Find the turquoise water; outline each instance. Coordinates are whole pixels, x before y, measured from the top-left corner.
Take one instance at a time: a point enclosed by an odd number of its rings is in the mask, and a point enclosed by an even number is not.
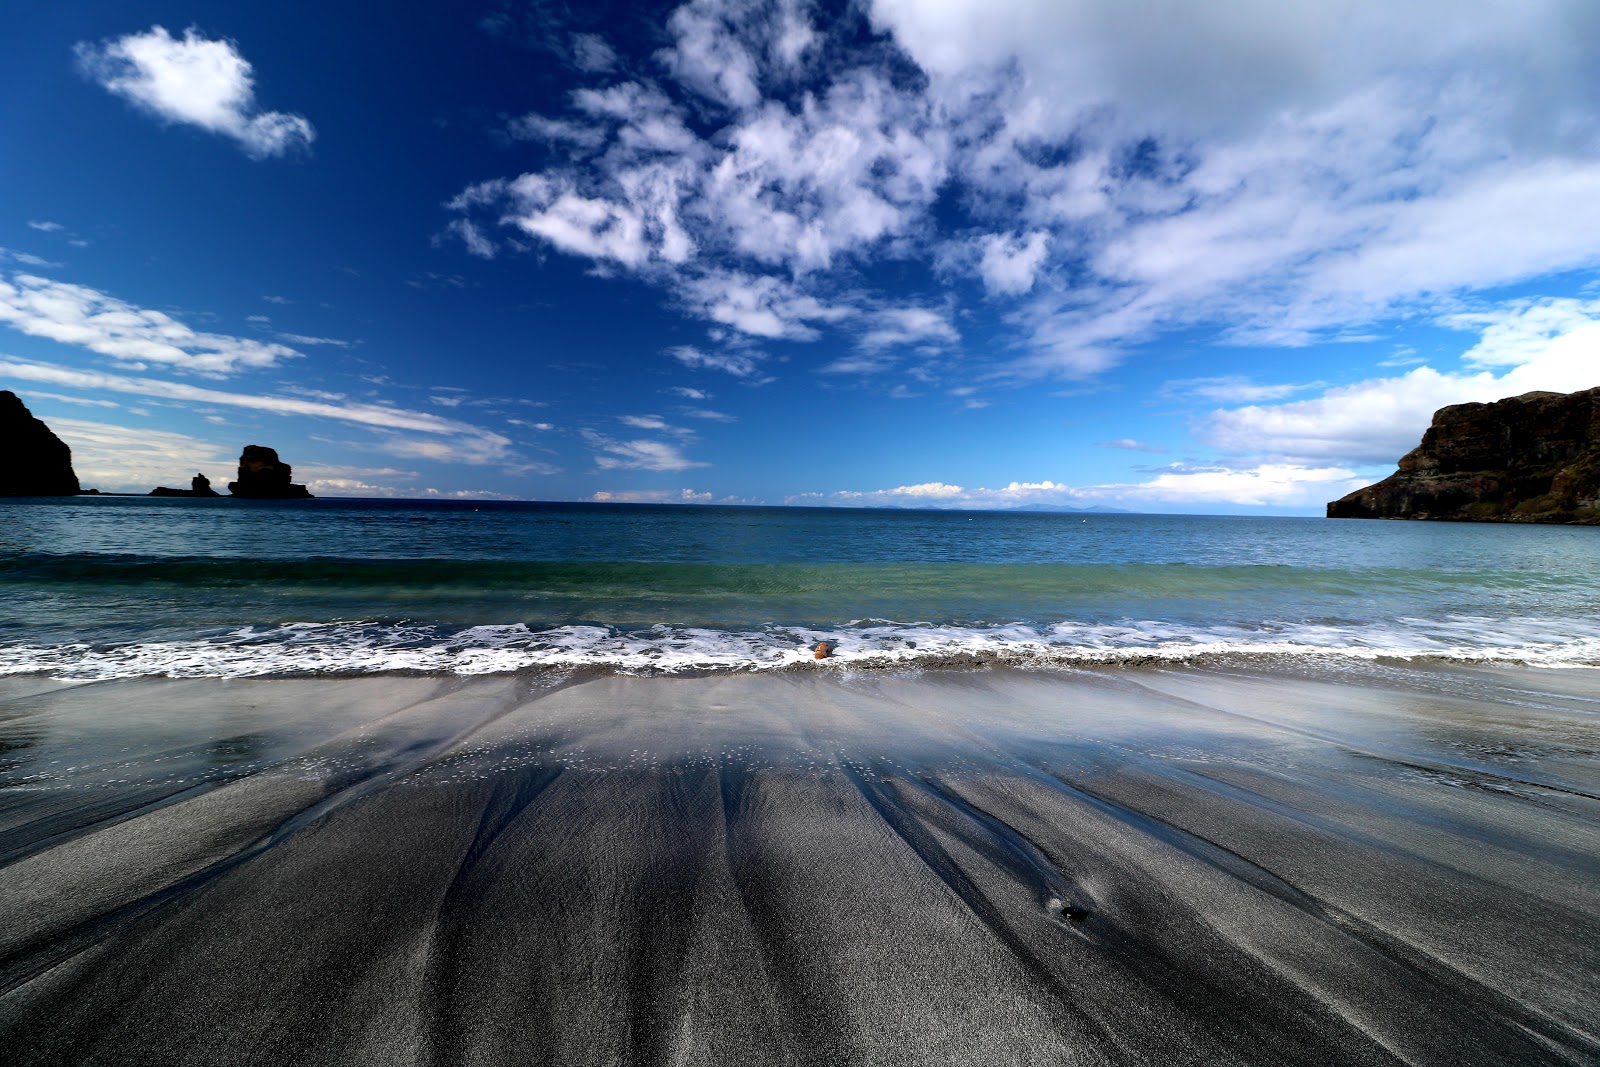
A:
[[[808,646],[823,638],[838,643],[838,666],[969,661],[1068,663],[1245,654],[1512,660],[1563,666],[1600,665],[1600,530],[1589,528],[1340,521],[1314,519],[408,501],[257,502],[79,498],[0,502],[0,673],[40,672],[74,678],[412,670],[466,673],[584,666],[637,671],[773,668],[810,660]]]

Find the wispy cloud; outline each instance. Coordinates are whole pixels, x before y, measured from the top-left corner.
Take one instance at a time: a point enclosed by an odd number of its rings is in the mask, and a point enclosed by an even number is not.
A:
[[[701,491],[686,488],[675,490],[604,490],[595,492],[590,499],[597,502],[636,503],[665,503],[704,504],[718,502],[714,493],[707,491]]]
[[[15,273],[7,280],[0,277],[0,321],[23,333],[81,346],[139,371],[151,363],[216,378],[247,369],[261,369],[301,354],[289,346],[194,330],[163,312],[141,308],[88,287],[55,281],[31,274]]]
[[[310,122],[298,114],[260,110],[254,100],[254,70],[231,41],[206,39],[190,27],[179,40],[158,24],[147,31],[97,43],[79,43],[75,49],[81,70],[103,88],[163,121],[193,126],[234,139],[253,159],[276,156],[309,146],[316,136]]]
[[[1166,382],[1161,388],[1161,395],[1174,399],[1196,399],[1216,403],[1242,403],[1281,399],[1314,386],[1301,384],[1261,384],[1241,376],[1223,376],[1174,380]]]
[[[1156,454],[1166,453],[1169,449],[1141,442],[1135,439],[1125,438],[1115,440],[1096,442],[1097,447],[1110,448]]]
[[[162,380],[72,369],[50,364],[0,357],[0,374],[22,380],[163,399],[239,408],[276,414],[305,416],[364,426],[388,434],[381,439],[392,454],[473,463],[498,463],[507,459],[511,441],[502,435],[467,423],[381,404],[321,401],[288,396],[258,395],[218,390]],[[405,438],[400,432],[428,434],[436,440]]]
[[[754,354],[738,352],[706,352],[694,346],[683,345],[669,348],[666,353],[684,366],[694,369],[709,369],[724,372],[739,378],[751,378],[757,374],[760,366],[760,357]]]
[[[224,484],[232,475],[237,462],[238,446],[227,446],[179,433],[142,426],[133,428],[92,421],[60,417],[51,419],[52,429],[71,447],[74,469],[83,485],[110,491],[146,492],[160,484],[186,487],[195,471],[210,471],[213,480]]]
[[[601,470],[626,469],[671,472],[706,466],[711,464],[690,460],[683,454],[679,445],[652,439],[621,440],[592,430],[583,430],[581,436],[592,451],[597,468]]]

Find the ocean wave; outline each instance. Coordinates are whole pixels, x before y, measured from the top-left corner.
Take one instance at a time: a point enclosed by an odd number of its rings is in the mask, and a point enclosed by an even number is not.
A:
[[[245,628],[216,637],[120,644],[0,645],[0,675],[39,674],[70,681],[136,677],[231,678],[295,675],[354,675],[393,672],[468,675],[586,669],[632,674],[776,671],[813,667],[844,670],[895,667],[914,669],[1000,665],[1063,667],[1207,660],[1245,656],[1517,663],[1549,667],[1600,667],[1600,626],[1548,619],[1452,616],[1437,620],[1409,618],[1357,625],[1306,623],[1197,627],[1147,620],[1110,625],[1063,622],[1047,627],[1022,624],[965,627],[863,620],[835,629],[771,627],[750,631],[661,626],[633,630],[577,624],[535,631],[523,625],[477,626],[448,632],[432,626],[364,623],[307,623]],[[818,663],[810,650],[823,639],[836,646],[828,660]]]

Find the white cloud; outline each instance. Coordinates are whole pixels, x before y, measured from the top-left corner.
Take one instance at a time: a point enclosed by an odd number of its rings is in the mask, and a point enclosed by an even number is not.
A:
[[[667,388],[667,392],[686,399],[700,401],[711,399],[711,394],[706,391],[690,387],[675,386]]]
[[[692,431],[671,425],[658,415],[624,415],[617,417],[619,421],[631,428],[665,433],[681,437],[693,437]]]
[[[572,35],[571,42],[573,62],[582,71],[593,73],[605,72],[614,68],[618,61],[617,55],[601,36],[595,34],[581,33]]]
[[[0,259],[10,259],[28,266],[43,269],[59,268],[62,264],[58,262],[51,261],[36,255],[7,248],[0,246]]]
[[[981,286],[1010,333],[966,358],[1005,378],[1098,375],[1126,358],[1131,346],[1183,326],[1238,344],[1297,345],[1396,316],[1428,315],[1476,290],[1598,264],[1600,121],[1587,105],[1600,59],[1600,7],[1577,0],[1280,3],[1269,0],[1210,5],[1168,0],[1133,6],[1100,0],[869,0],[865,8],[880,38],[820,19],[807,3],[689,0],[667,19],[669,39],[646,75],[574,91],[567,113],[517,119],[511,132],[550,143],[548,159],[528,173],[471,186],[452,202],[458,236],[484,255],[505,232],[658,285],[687,313],[753,338],[806,342],[849,331],[870,353],[833,360],[835,370],[878,371],[899,363],[869,350],[899,344],[953,343],[963,304]],[[954,291],[915,302],[943,308],[943,329],[885,328],[883,311],[908,301],[863,279],[888,262],[930,267]],[[586,70],[621,69],[609,49]]]
[[[35,398],[50,399],[77,405],[116,409],[122,406],[116,402],[98,399],[92,399],[42,391],[28,390],[27,398]]]
[[[1085,493],[1088,498],[1114,500],[1124,504],[1223,504],[1252,507],[1293,508],[1318,507],[1367,484],[1369,480],[1344,467],[1311,467],[1297,464],[1275,463],[1243,468],[1216,466],[1199,468],[1179,466],[1142,483],[1094,486]]]
[[[819,338],[818,325],[839,323],[855,316],[857,312],[849,307],[828,303],[808,294],[792,283],[776,277],[752,275],[729,271],[717,271],[682,282],[681,289],[684,299],[706,318],[734,329],[743,334],[760,338],[807,341]]]
[[[1483,328],[1482,340],[1463,357],[1468,369],[1445,373],[1423,365],[1400,376],[1371,379],[1330,389],[1313,398],[1277,405],[1255,405],[1212,412],[1197,426],[1197,434],[1211,445],[1239,453],[1389,466],[1418,443],[1435,410],[1449,404],[1492,401],[1534,390],[1568,392],[1600,386],[1600,302],[1537,301],[1516,303],[1499,311],[1451,316],[1450,324]]]
[[[683,408],[679,411],[687,417],[722,423],[730,423],[739,421],[737,417],[729,414],[709,409]]]
[[[873,351],[905,345],[917,345],[939,347],[959,341],[959,334],[943,310],[920,307],[883,308],[871,314],[871,324],[859,338],[858,343],[864,350]]]
[[[138,307],[87,287],[64,283],[29,274],[18,273],[0,281],[0,321],[26,334],[78,345],[137,369],[153,363],[216,378],[242,370],[267,368],[301,354],[289,346],[194,330],[164,313]]]
[[[758,356],[746,353],[707,353],[693,346],[684,345],[669,348],[666,353],[685,366],[696,369],[711,369],[721,371],[740,378],[751,378],[758,372],[760,361]]]
[[[992,295],[1020,295],[1032,289],[1037,275],[1048,253],[1049,234],[1042,230],[1035,230],[1024,237],[1005,234],[988,235],[980,240],[981,256],[979,270],[984,286]]]
[[[715,501],[714,494],[708,491],[697,491],[687,488],[676,490],[604,490],[595,492],[590,499],[600,502],[637,503],[677,503],[692,504],[711,503]]]
[[[315,135],[311,124],[302,115],[258,110],[254,99],[254,70],[231,41],[205,39],[190,27],[180,41],[159,24],[145,33],[131,34],[96,45],[81,43],[75,47],[82,70],[102,87],[165,121],[190,125],[233,138],[253,158],[276,156],[310,145]]]
[[[1441,317],[1441,324],[1458,330],[1481,330],[1480,341],[1461,356],[1464,363],[1479,367],[1520,366],[1544,358],[1553,342],[1568,335],[1588,330],[1600,321],[1600,300],[1546,298],[1516,301],[1493,311],[1459,312]],[[1596,353],[1596,379],[1600,382],[1600,352]]]
[[[1050,480],[1031,482],[1014,481],[1000,488],[971,487],[935,482],[878,490],[801,494],[787,498],[785,503],[803,505],[928,507],[958,509],[1009,509],[1035,507],[1064,507],[1082,509],[1105,506],[1134,510],[1151,507],[1161,510],[1214,507],[1315,508],[1367,483],[1349,469],[1288,464],[1262,464],[1253,466],[1212,466],[1174,465],[1144,482],[1075,486]]]
[[[26,223],[29,227],[42,232],[52,233],[64,231],[65,227],[61,224],[51,221],[35,221],[31,220]]]
[[[160,484],[185,488],[196,471],[208,471],[218,490],[225,492],[225,483],[232,478],[237,464],[237,445],[232,448],[183,434],[144,427],[130,428],[79,419],[53,418],[51,427],[72,450],[73,467],[82,485],[109,491],[146,492]]]
[[[0,375],[30,381],[194,403],[211,404],[273,413],[327,419],[364,426],[390,435],[383,438],[388,449],[396,454],[475,463],[493,463],[505,460],[510,443],[506,437],[470,424],[379,404],[357,403],[333,403],[292,397],[235,393],[158,380],[71,369],[50,364],[0,357]],[[416,440],[400,437],[400,431],[432,435],[446,440]]]
[[[1096,442],[1097,447],[1101,447],[1157,454],[1166,453],[1168,449],[1152,445],[1129,438]]]
[[[505,131],[514,139],[568,144],[580,149],[593,150],[604,144],[606,139],[606,128],[591,123],[551,118],[533,112],[510,120]]]
[[[1241,376],[1213,377],[1170,380],[1161,387],[1161,395],[1176,398],[1193,398],[1219,403],[1241,403],[1280,399],[1310,387],[1305,385],[1285,384],[1261,384]]]
[[[648,439],[620,440],[589,430],[583,430],[581,436],[595,454],[595,462],[599,470],[629,469],[670,472],[711,465],[687,459],[676,444]]]
[[[356,342],[339,339],[285,332],[276,335],[281,339],[291,344],[345,348],[355,347]]]

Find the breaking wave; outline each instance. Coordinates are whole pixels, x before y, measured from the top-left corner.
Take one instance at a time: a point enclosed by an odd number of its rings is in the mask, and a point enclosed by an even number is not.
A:
[[[638,629],[572,624],[539,630],[522,625],[473,626],[453,631],[434,626],[381,623],[303,623],[239,629],[211,637],[121,644],[17,644],[0,646],[0,675],[41,674],[70,681],[136,677],[221,678],[414,672],[466,675],[584,669],[634,674],[774,671],[807,667],[838,669],[971,667],[984,665],[1051,666],[1179,662],[1246,656],[1521,663],[1549,667],[1600,667],[1600,624],[1589,624],[1576,634],[1571,620],[1461,616],[1430,620],[1411,618],[1355,625],[1305,623],[1199,627],[1151,621],[1106,624],[1002,625],[971,627],[861,620],[839,628],[772,627],[742,631],[661,625]],[[810,650],[821,639],[837,645],[832,657],[818,664]]]

